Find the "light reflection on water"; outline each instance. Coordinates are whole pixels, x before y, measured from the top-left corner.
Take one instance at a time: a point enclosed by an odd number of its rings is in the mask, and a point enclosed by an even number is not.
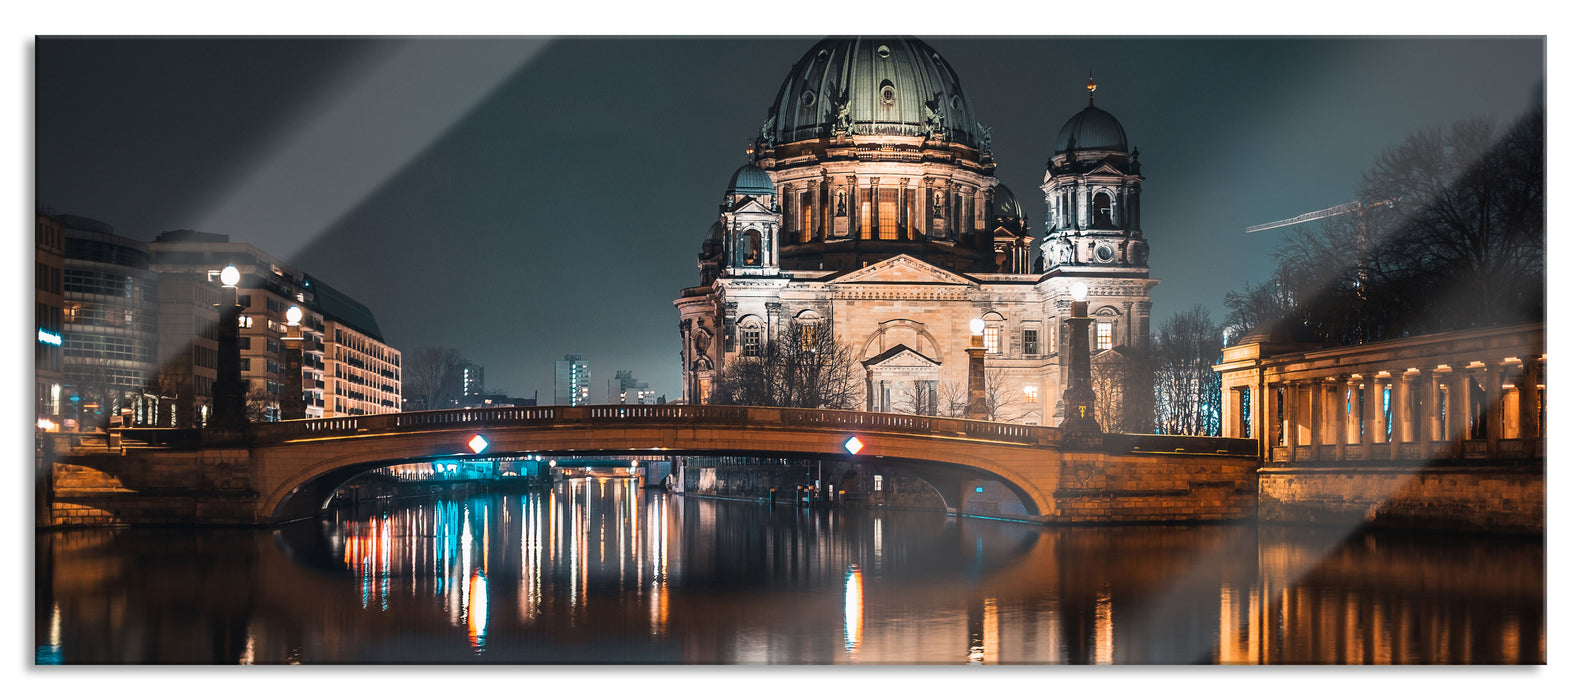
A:
[[[908,511],[818,511],[673,496],[636,488],[634,481],[577,479],[545,492],[490,493],[379,502],[275,533],[242,530],[57,532],[39,535],[40,590],[36,623],[37,663],[456,663],[475,662],[1099,664],[1174,663],[1540,663],[1545,659],[1543,553],[1541,542],[1380,533],[1355,536],[1336,544],[1334,531],[1245,525],[1045,528]]]

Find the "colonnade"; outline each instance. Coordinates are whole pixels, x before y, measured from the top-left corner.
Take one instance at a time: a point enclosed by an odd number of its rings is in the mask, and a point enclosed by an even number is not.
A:
[[[1392,341],[1391,352],[1370,351],[1368,345],[1261,357],[1240,347],[1226,349],[1227,362],[1215,368],[1222,372],[1222,436],[1259,438],[1264,460],[1277,461],[1413,460],[1542,457],[1546,409],[1544,398],[1546,355],[1541,354],[1542,326],[1537,329],[1537,347],[1528,341],[1522,353],[1507,355],[1509,344],[1479,359],[1469,359],[1467,352],[1451,352],[1437,358],[1401,341]],[[1420,341],[1442,344],[1451,339],[1424,336]],[[1385,358],[1392,353],[1401,357],[1394,363]],[[1439,348],[1456,348],[1454,342]]]

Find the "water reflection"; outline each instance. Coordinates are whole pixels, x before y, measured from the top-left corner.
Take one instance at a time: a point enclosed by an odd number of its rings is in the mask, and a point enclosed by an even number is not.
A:
[[[548,491],[475,494],[363,504],[312,525],[278,531],[74,531],[39,535],[40,580],[36,624],[37,663],[406,663],[469,662],[1108,664],[1187,663],[1541,663],[1545,657],[1543,550],[1541,542],[1382,534],[1356,536],[1334,546],[1334,533],[1294,528],[1231,526],[1043,528],[906,511],[821,511],[670,496],[637,488],[633,480],[576,479]]]

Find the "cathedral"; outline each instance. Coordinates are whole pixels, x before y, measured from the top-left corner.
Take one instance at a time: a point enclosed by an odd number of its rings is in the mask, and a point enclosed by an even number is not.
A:
[[[971,320],[982,319],[988,389],[996,420],[1043,425],[1061,424],[1063,334],[1075,284],[1086,284],[1094,367],[1117,366],[1149,335],[1150,293],[1157,280],[1149,278],[1148,246],[1140,227],[1141,167],[1118,119],[1094,104],[1095,83],[1088,81],[1088,104],[1059,128],[1041,185],[1048,225],[1036,242],[1017,199],[995,176],[990,129],[979,122],[953,68],[935,49],[915,38],[828,38],[811,47],[786,76],[750,149],[750,161],[731,176],[698,258],[700,280],[678,299],[686,403],[708,403],[717,378],[736,358],[757,355],[780,335],[818,324],[832,324],[835,341],[850,347],[867,392],[852,409],[949,415],[966,388]],[[1128,406],[1152,406],[1144,382],[1121,386]],[[1107,430],[1137,429],[1104,412],[1103,388],[1098,416]]]

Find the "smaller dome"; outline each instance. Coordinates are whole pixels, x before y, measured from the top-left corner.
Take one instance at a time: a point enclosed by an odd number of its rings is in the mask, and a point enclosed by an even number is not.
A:
[[[1063,151],[1072,146],[1077,150],[1108,150],[1127,151],[1127,142],[1124,130],[1117,119],[1109,113],[1091,104],[1068,120],[1058,133],[1055,145],[1056,151]]]
[[[1026,217],[1015,196],[1009,188],[1002,184],[997,184],[994,190],[994,211],[993,215],[995,220],[1012,219],[1018,221]]]
[[[752,164],[747,164],[738,169],[734,174],[726,191],[726,195],[772,195],[775,191],[774,183],[765,171]]]

